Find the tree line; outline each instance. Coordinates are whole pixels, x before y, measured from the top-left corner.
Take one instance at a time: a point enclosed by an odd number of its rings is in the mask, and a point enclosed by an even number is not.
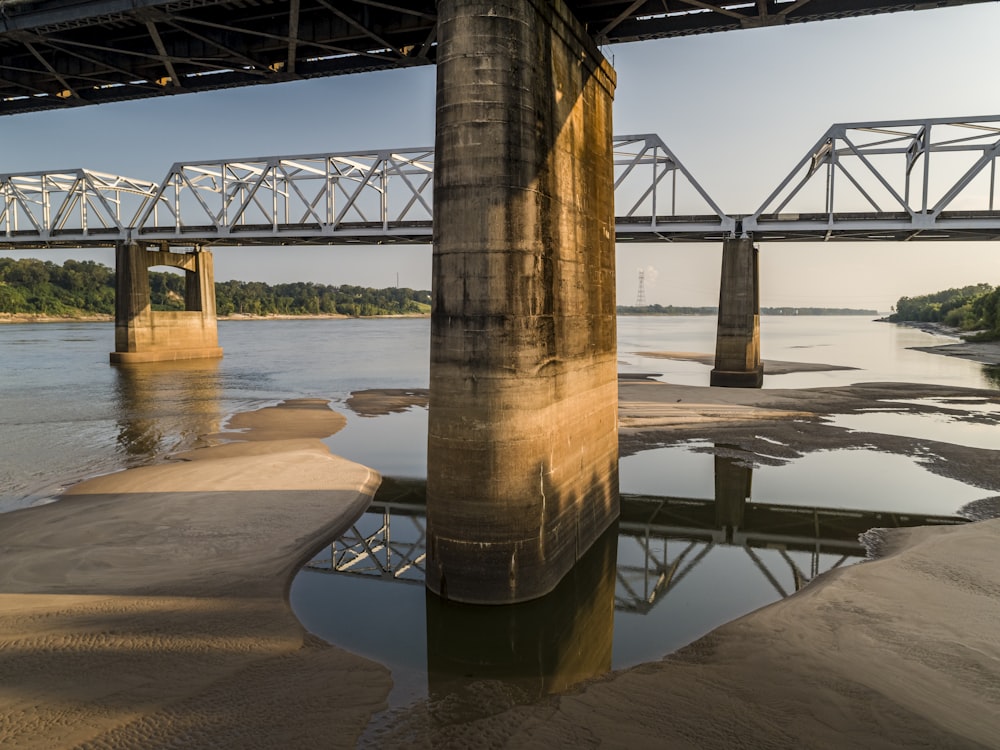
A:
[[[322,314],[339,314],[351,316],[367,316],[429,313],[430,291],[405,288],[378,289],[349,285],[336,286],[302,282],[271,285],[263,282],[226,281],[215,283],[217,313],[223,316],[237,313],[260,316],[274,314],[299,315]],[[114,314],[115,274],[113,270],[97,262],[68,260],[62,266],[49,261],[0,257],[0,313],[20,313],[65,316],[89,314]],[[186,280],[184,274],[150,271],[149,278],[153,310],[183,310]]]
[[[888,320],[892,322],[928,322],[939,323],[966,331],[977,331],[976,339],[991,339],[1000,338],[1000,289],[984,283],[957,288],[953,288],[926,295],[900,298]]]
[[[639,315],[715,315],[719,312],[717,307],[691,307],[653,304],[644,306],[618,306],[616,311],[620,314]],[[877,310],[845,308],[790,307],[762,307],[760,311],[762,315],[792,316],[797,315],[809,316],[816,315],[878,315]]]

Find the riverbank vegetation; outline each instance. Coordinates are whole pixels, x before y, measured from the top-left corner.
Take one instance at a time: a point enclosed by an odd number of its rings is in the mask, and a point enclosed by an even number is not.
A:
[[[405,288],[376,289],[349,285],[336,286],[302,282],[272,285],[261,282],[226,281],[216,283],[217,312],[221,316],[236,314],[257,316],[276,315],[333,315],[362,316],[427,314],[430,310],[430,291]],[[113,270],[97,262],[68,260],[62,266],[48,261],[0,257],[0,313],[73,317],[114,314],[115,276]],[[184,310],[185,276],[179,273],[151,271],[149,277],[153,310]]]
[[[1000,338],[1000,289],[984,283],[949,289],[922,296],[900,298],[888,320],[899,323],[914,322],[937,323],[965,331],[976,331],[975,336],[966,337],[981,340],[991,340]]]

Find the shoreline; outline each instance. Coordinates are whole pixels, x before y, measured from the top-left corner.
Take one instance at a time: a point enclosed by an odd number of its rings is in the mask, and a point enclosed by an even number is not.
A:
[[[297,320],[322,320],[383,319],[430,318],[430,313],[413,313],[364,316],[354,316],[333,313],[329,314],[304,314],[300,315],[288,314],[255,315],[247,314],[235,314],[217,317],[217,321],[240,321]],[[114,315],[100,314],[69,316],[64,316],[29,313],[0,313],[0,325],[11,325],[33,323],[114,323]]]

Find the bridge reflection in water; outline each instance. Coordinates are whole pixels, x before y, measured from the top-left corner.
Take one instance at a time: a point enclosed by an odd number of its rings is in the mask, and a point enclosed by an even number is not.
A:
[[[552,594],[536,601],[506,607],[465,605],[445,602],[428,593],[425,598],[428,688],[431,698],[458,695],[470,679],[502,680],[528,696],[561,691],[582,680],[637,661],[660,657],[726,621],[797,591],[821,573],[863,559],[867,553],[858,537],[870,528],[962,523],[962,518],[865,510],[844,510],[750,502],[752,469],[727,456],[715,456],[715,499],[623,495],[620,520]],[[353,528],[307,564],[307,572],[422,587],[426,538],[424,484],[419,480],[385,480],[368,512]],[[646,616],[663,607],[669,611],[667,630],[639,626],[627,639],[654,639],[656,643],[623,644],[638,657],[612,658],[612,637],[625,618]],[[753,593],[733,596],[722,582],[705,587],[706,580],[758,578]],[[370,587],[365,602],[394,598],[390,589],[381,594]],[[395,615],[419,618],[418,611]],[[691,586],[702,586],[694,595]]]

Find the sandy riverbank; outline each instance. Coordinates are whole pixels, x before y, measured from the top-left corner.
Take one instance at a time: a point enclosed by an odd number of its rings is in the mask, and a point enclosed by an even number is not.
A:
[[[287,607],[287,585],[302,562],[363,512],[380,480],[374,471],[331,455],[318,439],[341,428],[344,418],[330,411],[325,401],[303,400],[239,416],[239,432],[224,437],[251,440],[186,453],[181,460],[100,477],[75,486],[57,503],[3,515],[0,525],[0,746],[46,749],[83,746],[131,748],[176,747],[351,747],[372,712],[383,706],[392,682],[385,668],[309,638]]]
[[[267,438],[195,451],[184,461],[134,470],[80,484],[59,503],[5,515],[0,529],[0,743],[20,747],[352,747],[371,715],[383,707],[392,680],[384,668],[307,637],[286,606],[287,583],[306,554],[364,508],[378,480],[372,471],[331,456],[313,437],[333,433],[343,422],[321,402],[297,402],[235,419],[241,436]],[[516,705],[493,684],[480,685],[485,712],[474,719],[446,705],[420,704],[400,714],[378,737],[382,747],[972,748],[1000,746],[1000,520],[960,526],[887,532],[883,559],[823,576],[799,594],[721,628],[670,658],[602,677],[536,704]],[[769,456],[860,442],[929,460],[926,440],[852,433],[822,424],[825,415],[864,410],[889,399],[906,400],[900,409],[947,410],[953,388],[895,384],[787,391],[696,388],[626,378],[621,384],[622,449],[626,452],[698,436]],[[935,443],[938,468],[1000,494],[1000,472],[993,451]],[[421,390],[358,393],[351,406],[361,413],[386,413],[427,398]],[[997,404],[996,391],[961,391]]]
[[[113,322],[115,316],[102,314],[84,314],[73,316],[63,316],[28,313],[0,313],[0,324],[41,323],[108,322]]]

